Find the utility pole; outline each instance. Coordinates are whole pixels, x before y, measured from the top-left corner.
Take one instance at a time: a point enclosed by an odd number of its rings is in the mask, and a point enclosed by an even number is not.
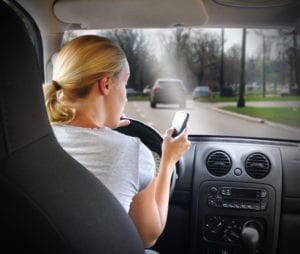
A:
[[[245,107],[244,90],[245,92],[245,60],[246,42],[246,28],[243,28],[242,39],[241,59],[241,74],[240,79],[239,94],[239,98],[237,103],[237,107]]]
[[[220,84],[220,96],[223,96],[224,94],[224,28],[222,28],[221,31],[221,57],[220,72],[220,76],[219,80]]]
[[[298,95],[300,92],[300,85],[299,68],[298,51],[297,33],[295,30],[293,33],[293,41],[294,57],[294,66],[295,80],[297,92]]]
[[[262,72],[262,82],[263,94],[262,94],[264,98],[266,95],[266,39],[264,34],[262,34],[263,44],[263,62],[262,67],[263,65]]]

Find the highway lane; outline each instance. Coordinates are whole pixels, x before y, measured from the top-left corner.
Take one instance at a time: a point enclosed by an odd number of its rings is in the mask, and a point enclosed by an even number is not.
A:
[[[231,114],[221,111],[214,107],[214,105],[207,103],[201,103],[188,100],[187,102],[187,106],[184,110],[190,113],[189,125],[190,127],[190,134],[213,135],[247,136],[253,137],[276,138],[299,140],[300,134],[300,129],[292,128],[285,126],[262,121],[259,119],[241,117],[235,114]],[[176,110],[180,110],[177,105],[166,105],[158,104],[158,107],[154,109],[150,107],[149,101],[129,101],[126,106],[125,113],[127,117],[131,117],[142,121],[157,129],[162,135],[168,127],[169,128]]]

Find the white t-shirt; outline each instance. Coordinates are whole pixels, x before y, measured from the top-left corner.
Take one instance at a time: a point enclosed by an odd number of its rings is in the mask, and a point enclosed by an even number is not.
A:
[[[58,141],[67,152],[84,166],[98,177],[101,181],[115,196],[120,202],[126,211],[128,212],[133,198],[137,193],[147,187],[154,177],[155,168],[155,164],[153,156],[150,150],[137,138],[125,135],[106,127],[100,128],[84,128],[67,125],[52,125],[53,129]]]

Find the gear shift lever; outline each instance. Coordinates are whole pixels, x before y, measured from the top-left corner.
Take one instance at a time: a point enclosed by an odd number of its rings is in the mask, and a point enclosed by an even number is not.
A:
[[[248,254],[256,254],[256,250],[259,242],[260,235],[259,231],[260,227],[260,225],[252,221],[248,221],[250,222],[246,222],[243,229],[242,230],[241,234],[242,240],[246,249]]]

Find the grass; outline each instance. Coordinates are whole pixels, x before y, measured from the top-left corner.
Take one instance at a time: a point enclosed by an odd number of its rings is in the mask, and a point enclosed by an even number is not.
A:
[[[149,96],[143,95],[133,95],[131,96],[127,96],[128,101],[142,101],[149,100]]]
[[[244,97],[246,102],[249,101],[300,101],[300,96],[267,96],[263,97],[262,95],[247,95]],[[207,99],[206,102],[214,102],[212,103],[219,102],[237,102],[239,98],[238,96],[230,97],[221,97],[218,95],[214,95],[211,99]]]
[[[284,96],[268,95],[264,97],[261,95],[254,94],[250,94],[245,96],[245,100],[246,102],[251,101],[300,101],[300,95],[296,96]],[[202,97],[201,102],[209,102],[213,103],[222,102],[237,102],[239,98],[238,96],[230,97],[222,97],[217,94],[214,94],[213,97],[209,98],[203,98]],[[149,96],[145,95],[139,94],[140,95],[128,96],[128,100],[131,101],[149,100]],[[186,97],[189,99],[192,99],[192,96],[190,94]]]
[[[287,125],[290,126],[300,128],[300,108],[286,107],[280,107],[282,108],[274,107],[250,107],[238,108],[235,106],[224,106],[226,107],[222,107],[222,109],[234,112],[267,120],[269,121]]]

